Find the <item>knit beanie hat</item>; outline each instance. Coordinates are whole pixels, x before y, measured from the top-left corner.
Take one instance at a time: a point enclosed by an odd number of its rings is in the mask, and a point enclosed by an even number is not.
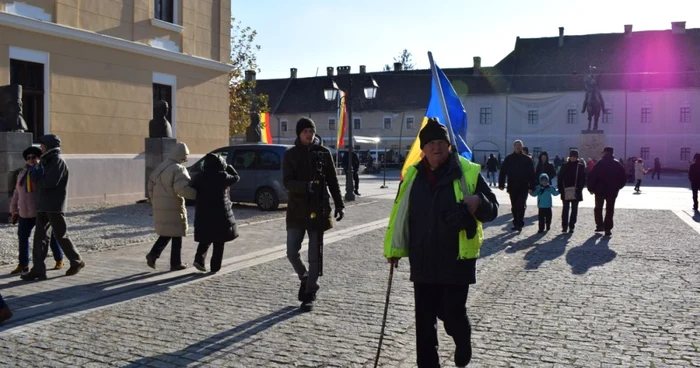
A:
[[[26,162],[28,156],[31,155],[33,155],[37,157],[37,158],[41,156],[42,154],[42,152],[40,148],[33,146],[31,146],[29,147],[23,151],[23,157]]]
[[[569,154],[569,157],[574,157],[578,158],[579,156],[579,152],[576,150],[571,150]]]
[[[450,141],[449,136],[446,127],[439,122],[438,118],[433,117],[429,119],[419,134],[420,146],[421,151],[426,144],[432,141],[439,140],[445,140],[449,145]]]
[[[314,133],[316,132],[316,128],[315,124],[313,120],[309,118],[304,117],[300,119],[299,119],[296,126],[296,135],[299,136],[304,129],[309,128],[313,129]]]

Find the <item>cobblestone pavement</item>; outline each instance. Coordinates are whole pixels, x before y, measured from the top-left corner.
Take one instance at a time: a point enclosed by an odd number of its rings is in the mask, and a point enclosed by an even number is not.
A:
[[[503,215],[486,229],[486,240],[478,266],[478,282],[472,289],[468,304],[474,330],[474,367],[639,367],[700,366],[700,275],[695,257],[700,247],[697,233],[670,211],[618,210],[612,239],[593,234],[592,210],[582,208],[575,234],[558,233],[557,216],[551,233],[536,234],[535,209],[530,205],[527,214],[528,227],[520,235],[509,232],[509,215]],[[371,367],[378,340],[389,267],[380,255],[384,229],[378,228],[328,245],[325,250],[325,272],[317,307],[312,313],[298,314],[295,295],[298,284],[286,259],[282,258],[174,287],[176,275],[148,295],[73,316],[57,324],[32,324],[0,334],[0,364],[22,367],[49,366],[115,366],[136,367],[219,366],[248,367]],[[395,275],[381,367],[413,367],[415,359],[412,288],[408,279],[408,263],[403,261]],[[441,328],[441,357],[449,364],[453,346]]]

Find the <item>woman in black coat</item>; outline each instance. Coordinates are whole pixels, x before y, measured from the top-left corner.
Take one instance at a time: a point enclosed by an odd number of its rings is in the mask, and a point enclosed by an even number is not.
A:
[[[562,212],[562,232],[566,232],[573,233],[577,219],[578,208],[579,202],[583,201],[583,190],[586,184],[587,169],[584,165],[579,163],[578,157],[579,155],[577,150],[572,150],[566,162],[562,164],[559,172],[558,183],[558,189],[561,194],[563,207]],[[575,187],[575,200],[566,200],[565,189],[568,187]],[[569,214],[569,209],[572,212]]]
[[[551,184],[552,180],[557,174],[553,164],[549,162],[549,157],[547,151],[540,153],[538,160],[536,168],[536,174],[537,182],[539,182],[539,177],[542,173],[546,173],[548,176]]]
[[[199,243],[193,264],[194,267],[201,271],[206,272],[205,259],[209,246],[213,244],[213,252],[210,264],[211,272],[216,273],[221,267],[224,249],[224,244],[237,238],[238,234],[229,194],[229,187],[239,181],[239,176],[233,167],[227,164],[223,158],[210,153],[205,156],[203,161],[202,170],[192,181],[191,186],[198,191],[195,208],[195,241]]]

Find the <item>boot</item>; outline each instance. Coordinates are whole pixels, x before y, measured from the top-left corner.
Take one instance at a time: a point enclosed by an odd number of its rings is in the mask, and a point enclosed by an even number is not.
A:
[[[470,343],[463,347],[457,347],[455,351],[454,360],[456,367],[466,367],[470,363],[472,356],[472,350],[471,343]]]
[[[298,299],[300,302],[304,302],[307,298],[306,297],[306,285],[308,278],[307,274],[301,277],[300,287],[298,291]]]
[[[0,309],[0,324],[1,324],[10,319],[11,317],[12,319],[13,314],[9,307],[5,306],[4,308]]]
[[[42,281],[47,279],[46,272],[40,273],[34,269],[33,269],[27,273],[20,276],[21,279],[27,281],[33,281],[35,280]]]
[[[70,268],[66,271],[65,276],[70,276],[77,275],[81,269],[83,269],[86,265],[86,263],[82,260],[76,264],[71,264]]]
[[[25,274],[29,272],[29,267],[25,266],[19,265],[9,274]]]
[[[64,260],[62,259],[57,261],[56,262],[55,267],[52,269],[56,270],[59,270],[63,268],[64,264]]]
[[[147,264],[150,268],[155,269],[156,269],[156,259],[152,254],[148,253],[146,256]]]

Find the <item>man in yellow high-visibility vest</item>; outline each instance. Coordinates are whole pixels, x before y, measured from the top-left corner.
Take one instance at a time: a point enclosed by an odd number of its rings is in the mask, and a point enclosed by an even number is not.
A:
[[[450,153],[451,146],[446,127],[432,117],[418,135],[424,158],[418,163],[408,168],[399,189],[391,214],[384,246],[384,255],[391,262],[396,264],[401,257],[409,257],[411,280],[414,284],[417,349],[417,363],[420,368],[439,367],[438,346],[436,317],[444,322],[446,331],[456,343],[455,362],[458,367],[465,367],[471,359],[471,328],[466,311],[466,303],[470,284],[474,284],[476,280],[476,262],[483,239],[482,222],[491,221],[497,217],[498,209],[497,199],[480,173],[480,166]]]

